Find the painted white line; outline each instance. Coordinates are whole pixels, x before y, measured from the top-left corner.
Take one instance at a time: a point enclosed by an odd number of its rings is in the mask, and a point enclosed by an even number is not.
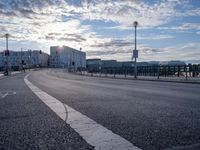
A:
[[[9,94],[7,93],[6,93],[1,96],[3,98],[4,98]]]
[[[118,135],[107,129],[93,120],[84,115],[65,104],[64,104],[55,98],[43,91],[34,85],[27,79],[30,74],[25,76],[24,81],[33,92],[48,106],[62,119],[74,129],[87,143],[95,147],[96,150],[140,150],[139,148],[135,146],[131,143]]]
[[[0,94],[1,98],[4,98],[9,95],[15,95],[17,93],[14,91],[0,91]]]

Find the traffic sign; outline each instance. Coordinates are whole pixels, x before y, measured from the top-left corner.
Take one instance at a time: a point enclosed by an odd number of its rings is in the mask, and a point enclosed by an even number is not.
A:
[[[138,50],[133,50],[133,54],[132,59],[134,58],[138,58]]]
[[[9,50],[5,50],[5,56],[9,56],[10,54]]]

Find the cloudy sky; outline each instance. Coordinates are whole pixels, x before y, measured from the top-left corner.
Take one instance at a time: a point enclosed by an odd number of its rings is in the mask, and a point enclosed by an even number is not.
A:
[[[134,34],[133,21],[137,20],[139,22],[138,31],[138,39],[139,61],[166,60],[182,60],[192,62],[200,62],[200,0],[115,0],[0,0],[0,51],[5,50],[5,40],[2,36],[6,33],[10,33],[9,49],[14,50],[41,49],[49,54],[49,47],[57,45],[66,45],[78,49],[82,47],[83,51],[87,51],[87,58],[116,59],[120,61],[125,60],[131,60],[132,51],[134,48]]]

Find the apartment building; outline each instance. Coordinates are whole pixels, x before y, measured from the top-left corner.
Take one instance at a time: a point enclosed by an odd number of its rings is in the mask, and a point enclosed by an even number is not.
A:
[[[10,69],[15,70],[19,70],[22,66],[23,65],[28,68],[36,67],[38,66],[43,67],[47,67],[49,62],[49,56],[48,54],[43,52],[40,50],[30,50],[28,51],[9,51],[9,56],[5,56],[5,52],[0,52],[0,70],[4,70],[4,69],[7,65]]]
[[[77,50],[67,46],[51,46],[50,49],[50,67],[57,68],[65,68],[71,70],[76,70],[80,68],[85,68],[86,66],[86,53],[81,51],[82,50]]]

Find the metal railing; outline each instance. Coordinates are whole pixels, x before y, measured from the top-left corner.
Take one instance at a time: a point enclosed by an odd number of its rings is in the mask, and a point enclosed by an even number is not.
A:
[[[200,78],[200,64],[196,65],[192,65],[188,64],[190,65],[178,66],[180,65],[172,66],[163,66],[159,65],[145,66],[138,66],[137,69],[137,77],[145,76],[148,77],[154,77],[158,79],[161,77],[176,77],[185,78],[187,81],[189,77],[190,78]],[[87,74],[92,76],[96,74],[99,74],[99,76],[103,75],[104,76],[109,76],[116,77],[117,75],[124,76],[125,78],[128,76],[134,76],[134,67],[127,67],[123,66],[125,67],[102,67],[98,68],[92,67],[87,67],[86,70]]]

